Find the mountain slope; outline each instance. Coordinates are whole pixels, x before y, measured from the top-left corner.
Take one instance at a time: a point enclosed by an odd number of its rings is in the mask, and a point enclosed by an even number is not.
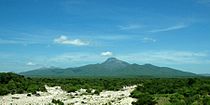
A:
[[[108,58],[107,60],[99,64],[92,64],[74,68],[68,68],[64,69],[56,68],[43,68],[35,70],[24,72],[20,73],[20,74],[28,76],[59,76],[77,77],[86,76],[90,77],[105,76],[120,76],[118,77],[125,76],[143,76],[162,77],[181,77],[198,76],[195,74],[178,70],[166,67],[160,67],[149,64],[142,65],[134,64],[130,64],[124,61],[119,60],[116,58]]]

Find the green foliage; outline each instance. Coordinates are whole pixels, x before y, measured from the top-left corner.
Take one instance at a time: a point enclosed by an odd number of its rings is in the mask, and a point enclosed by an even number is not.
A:
[[[210,89],[210,79],[208,78],[175,78],[177,79],[164,78],[160,79],[156,78],[157,79],[147,79],[143,81],[143,86],[139,86],[132,92],[131,96],[138,99],[139,100],[143,100],[139,98],[141,98],[141,94],[148,94],[153,96],[164,95],[162,94],[169,95],[170,98],[169,101],[172,105],[202,105],[206,104],[206,105],[210,104],[209,102],[210,96],[209,97]]]
[[[183,95],[176,93],[170,96],[170,100],[169,101],[174,105],[185,105],[186,104],[184,100],[185,98]]]
[[[52,99],[52,103],[54,103],[56,105],[64,105],[64,103],[62,101],[58,100]]]
[[[0,85],[0,95],[5,95],[9,93],[10,92],[6,86],[2,85]]]
[[[120,90],[123,86],[127,86],[141,84],[131,93],[131,97],[137,98],[137,102],[133,102],[134,105],[153,105],[157,103],[159,98],[157,97],[167,97],[167,102],[173,105],[210,105],[210,78],[27,78],[23,76],[12,73],[0,73],[0,95],[5,95],[11,93],[11,94],[22,93],[29,93],[36,94],[36,91],[46,91],[44,85],[53,86],[61,86],[62,89],[68,92],[73,92],[82,88],[87,89],[87,93],[91,93],[91,89],[95,89],[95,94],[99,94],[103,90]],[[61,103],[60,100],[51,100],[57,104],[62,105],[62,101]]]
[[[20,82],[24,79],[24,76],[18,75],[14,73],[10,72],[8,73],[0,73],[0,83],[3,84],[8,84],[11,80],[15,81]]]
[[[210,97],[208,96],[204,96],[202,101],[203,103],[203,105],[210,105]]]
[[[157,103],[152,96],[153,95],[151,95],[147,93],[135,93],[135,90],[133,94],[130,95],[133,97],[137,98],[138,99],[137,102],[134,102],[131,104],[136,105],[155,105]]]
[[[26,93],[27,92],[36,93],[36,91],[46,91],[45,86],[44,88],[44,83],[37,81],[37,79],[25,78],[24,76],[18,75],[14,73],[0,73],[0,95],[5,95],[10,93],[13,94],[19,93],[18,94]]]
[[[22,76],[12,73],[0,73],[1,78],[0,89],[0,95],[5,95],[11,93],[13,94],[18,93],[29,93],[36,94],[36,91],[46,91],[44,85],[53,86],[61,86],[62,89],[68,92],[73,92],[82,88],[87,89],[96,89],[95,94],[99,94],[102,90],[118,90],[122,88],[123,86],[127,86],[141,83],[143,81],[140,79],[136,80],[135,78],[130,78],[126,79],[120,78],[30,78]]]
[[[94,94],[95,94],[99,95],[100,93],[100,91],[99,90],[95,90]]]
[[[73,92],[74,92],[80,89],[79,87],[72,86],[68,86],[64,85],[63,87],[62,85],[62,89],[67,91],[68,93]]]
[[[92,90],[89,88],[85,91],[88,93],[91,93]]]

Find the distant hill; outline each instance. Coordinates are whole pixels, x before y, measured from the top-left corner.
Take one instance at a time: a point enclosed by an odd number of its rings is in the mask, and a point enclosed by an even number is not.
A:
[[[65,77],[98,77],[102,76],[109,77],[111,76],[122,77],[146,76],[153,77],[186,77],[197,76],[196,74],[188,72],[185,72],[178,70],[166,67],[160,67],[149,64],[140,65],[136,64],[131,64],[124,61],[120,60],[116,58],[110,57],[112,58],[109,58],[105,61],[99,64],[92,64],[79,67],[71,68],[67,68],[63,69],[59,68],[42,68],[30,71],[19,73],[26,76],[42,76],[62,77],[60,76]]]
[[[208,77],[210,77],[210,74],[199,74],[197,75]]]

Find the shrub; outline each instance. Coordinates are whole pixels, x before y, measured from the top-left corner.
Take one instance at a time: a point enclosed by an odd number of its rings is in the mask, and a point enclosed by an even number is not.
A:
[[[57,105],[64,105],[64,103],[62,101],[54,99],[52,99],[52,103],[56,104]]]
[[[143,93],[139,94],[140,93],[137,94],[133,93],[137,96],[134,96],[138,98],[137,102],[132,102],[133,105],[153,105],[157,104],[157,103],[152,96],[147,93]]]
[[[94,94],[95,94],[99,95],[100,93],[100,91],[99,90],[95,90]]]
[[[31,94],[27,94],[28,97],[31,97]]]

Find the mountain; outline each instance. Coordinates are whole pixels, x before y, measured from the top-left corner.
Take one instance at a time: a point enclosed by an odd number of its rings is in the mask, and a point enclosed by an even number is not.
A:
[[[26,76],[38,76],[62,77],[60,76],[65,77],[98,77],[102,76],[109,77],[109,76],[122,77],[146,76],[153,77],[185,77],[198,76],[195,74],[178,70],[166,67],[160,67],[150,64],[139,65],[137,64],[131,64],[113,57],[109,58],[105,61],[99,64],[91,64],[79,67],[71,68],[67,68],[63,69],[59,68],[52,67],[54,68],[42,68],[30,71],[19,73]]]
[[[102,65],[105,67],[107,67],[107,69],[120,69],[125,67],[129,65],[130,64],[124,61],[119,60],[113,57],[109,58],[106,60],[106,61],[101,64]]]
[[[206,73],[207,74],[199,74],[197,75],[208,77],[210,77],[210,74]]]

